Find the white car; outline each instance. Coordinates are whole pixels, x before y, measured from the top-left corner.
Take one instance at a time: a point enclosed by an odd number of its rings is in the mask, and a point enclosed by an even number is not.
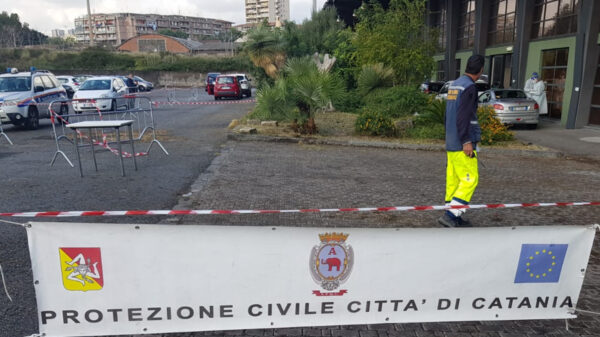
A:
[[[17,68],[11,68],[9,73],[0,75],[0,121],[3,123],[11,123],[15,125],[20,125],[32,130],[39,128],[39,118],[51,118],[47,104],[57,100],[67,100],[67,95],[65,90],[53,74],[47,71],[18,72]],[[68,114],[68,106],[66,102],[64,104],[60,104],[57,113],[60,114]]]
[[[252,89],[250,81],[251,81],[247,76],[246,74],[240,73],[236,73],[238,74],[233,74],[230,76],[236,76],[240,85],[241,96],[251,97],[252,93]]]
[[[79,89],[80,85],[80,84],[74,76],[66,76],[60,75],[62,76],[56,76],[56,77],[62,85],[70,86],[73,90],[75,92]]]
[[[93,77],[86,80],[80,87],[73,97],[73,108],[76,112],[80,113],[84,111],[94,111],[98,110],[103,111],[112,111],[117,109],[117,98],[121,97],[127,94],[127,87],[121,78],[114,76],[104,76],[102,77]]]
[[[445,100],[447,99],[448,89],[450,85],[451,85],[453,81],[447,81],[442,87],[439,92],[436,96],[436,99],[441,100]],[[475,84],[477,88],[478,92],[478,95],[480,95],[485,92],[485,91],[490,90],[490,86],[486,81],[480,79],[480,80],[476,81]]]

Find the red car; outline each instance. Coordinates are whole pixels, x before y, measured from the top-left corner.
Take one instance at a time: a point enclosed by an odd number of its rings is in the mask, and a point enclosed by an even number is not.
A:
[[[214,88],[214,97],[216,101],[223,97],[234,97],[240,99],[242,98],[242,93],[240,84],[236,76],[232,75],[221,75],[216,78]]]

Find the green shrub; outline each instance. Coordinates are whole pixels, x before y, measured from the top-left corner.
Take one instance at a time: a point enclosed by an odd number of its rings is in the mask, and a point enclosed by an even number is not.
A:
[[[407,130],[406,134],[407,138],[422,139],[445,139],[445,128],[443,124],[431,124],[427,125],[418,125],[411,129]]]
[[[365,135],[378,136],[386,136],[391,137],[396,135],[396,129],[392,120],[390,117],[380,113],[381,112],[376,112],[365,110],[357,118],[355,124],[355,129],[357,133]]]
[[[363,102],[361,97],[356,90],[345,91],[339,98],[333,99],[332,103],[335,109],[340,112],[354,113],[358,113],[363,106]]]
[[[290,121],[297,117],[297,113],[295,113],[293,103],[290,99],[290,90],[287,81],[284,79],[280,79],[273,85],[265,85],[257,91],[257,103],[255,109],[247,116],[252,119],[286,121]]]
[[[380,88],[388,88],[393,86],[394,74],[394,70],[379,63],[380,64],[368,65],[363,66],[361,71],[358,77],[357,83],[357,87],[360,94],[364,96],[368,94],[374,90]]]
[[[417,89],[410,86],[398,86],[390,88],[382,88],[374,90],[364,98],[366,108],[373,111],[377,111],[392,118],[398,118],[412,115],[416,113],[422,113],[429,103],[426,95],[422,93]]]
[[[445,125],[445,119],[446,101],[444,100],[433,99],[429,103],[424,109],[423,112],[418,115],[415,121],[415,125],[430,125],[434,124]]]

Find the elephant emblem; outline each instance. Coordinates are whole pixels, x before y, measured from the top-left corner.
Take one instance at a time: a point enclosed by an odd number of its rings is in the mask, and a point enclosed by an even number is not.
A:
[[[332,271],[332,270],[334,267],[338,270],[336,271],[340,271],[341,262],[340,259],[336,258],[328,258],[325,260],[321,259],[321,264],[324,265],[328,265],[328,271]]]

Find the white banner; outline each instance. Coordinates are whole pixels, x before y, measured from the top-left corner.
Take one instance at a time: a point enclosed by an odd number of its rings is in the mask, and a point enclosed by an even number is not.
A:
[[[336,325],[414,322],[574,318],[569,310],[576,306],[587,266],[595,232],[594,227],[525,227],[438,229],[398,229],[257,227],[146,225],[71,223],[31,223],[28,234],[38,308],[40,332],[50,336],[79,336]]]

